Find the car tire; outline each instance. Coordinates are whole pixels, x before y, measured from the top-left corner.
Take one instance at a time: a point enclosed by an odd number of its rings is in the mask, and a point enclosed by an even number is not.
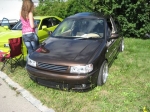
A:
[[[100,86],[102,86],[105,82],[106,84],[106,82],[108,75],[108,64],[106,60],[102,63],[102,64],[100,68],[98,77],[97,81],[97,85]]]
[[[119,51],[122,52],[123,52],[125,47],[124,44],[124,39],[122,39]]]

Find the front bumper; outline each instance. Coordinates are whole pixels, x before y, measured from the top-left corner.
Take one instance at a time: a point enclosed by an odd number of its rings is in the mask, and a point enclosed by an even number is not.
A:
[[[54,72],[43,70],[37,69],[30,66],[27,66],[27,70],[31,79],[38,83],[38,84],[53,88],[68,90],[72,89],[73,90],[86,90],[91,88],[95,86],[97,81],[98,71],[98,70],[95,71],[89,74],[80,75],[67,73],[66,74],[64,73]]]

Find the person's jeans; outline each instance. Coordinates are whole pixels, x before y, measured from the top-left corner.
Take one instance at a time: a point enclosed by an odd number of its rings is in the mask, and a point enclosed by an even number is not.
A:
[[[37,35],[34,33],[30,33],[28,34],[23,34],[23,36],[22,36],[25,44],[28,51],[28,53],[29,55],[38,48],[39,44],[39,40]]]
[[[38,36],[34,33],[30,33],[28,34],[23,34],[22,37],[24,41],[26,47],[28,51],[27,58],[26,56],[26,61],[28,61],[28,58],[31,53],[37,49],[39,45],[39,41]],[[27,64],[26,62],[25,69],[26,69]]]

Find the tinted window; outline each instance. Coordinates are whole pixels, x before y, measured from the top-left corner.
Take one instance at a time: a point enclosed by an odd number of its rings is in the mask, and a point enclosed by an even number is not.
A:
[[[44,19],[43,18],[40,28],[41,30],[43,25],[44,25],[48,27],[48,28],[59,24],[61,21],[56,18],[53,17]]]
[[[42,26],[47,26],[48,28],[52,26],[51,18],[45,18],[47,19],[43,19],[41,24],[40,29],[42,29]]]
[[[112,32],[112,25],[110,19],[108,17],[107,22],[108,27]]]
[[[54,25],[58,25],[61,21],[56,18],[52,17],[51,19],[52,21],[53,26]]]

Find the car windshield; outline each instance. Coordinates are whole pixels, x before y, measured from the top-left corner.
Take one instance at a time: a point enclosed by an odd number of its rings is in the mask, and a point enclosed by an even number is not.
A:
[[[87,18],[83,19],[83,18],[81,19],[67,19],[62,22],[53,33],[52,36],[61,38],[62,36],[63,38],[65,37],[72,38],[70,37],[77,38],[102,38],[104,35],[104,20],[102,19],[91,19]]]
[[[20,20],[11,30],[22,30],[22,24]],[[40,21],[41,20],[36,20],[35,18],[34,23],[38,25],[39,25]]]

